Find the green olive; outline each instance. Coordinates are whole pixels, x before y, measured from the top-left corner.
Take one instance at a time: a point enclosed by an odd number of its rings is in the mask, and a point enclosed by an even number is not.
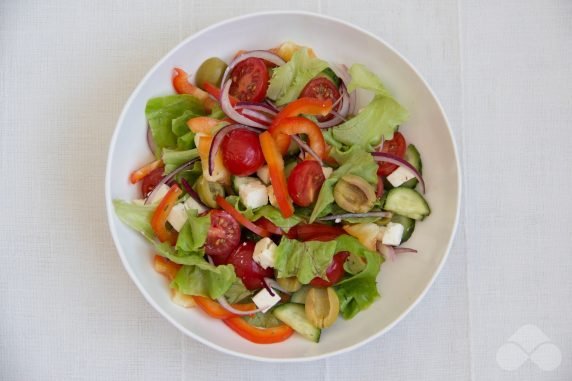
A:
[[[334,198],[336,203],[343,209],[352,213],[364,213],[369,211],[373,208],[376,198],[374,187],[362,178],[354,175],[344,175],[338,182],[334,188]]]
[[[290,292],[295,292],[299,290],[302,286],[302,284],[298,281],[297,277],[293,276],[294,277],[282,278],[277,278],[278,283],[285,291]]]
[[[217,208],[216,197],[220,195],[220,196],[224,197],[225,195],[224,187],[220,184],[215,182],[210,182],[205,179],[204,176],[200,176],[196,183],[196,190],[202,202],[209,207],[213,208]]]
[[[215,57],[211,57],[204,61],[199,68],[196,73],[196,78],[195,78],[197,86],[204,89],[204,84],[207,82],[218,87],[220,87],[223,75],[227,67],[226,63],[220,59]]]
[[[306,297],[305,306],[306,317],[308,318],[313,325],[319,328],[326,328],[332,325],[337,320],[339,313],[339,299],[335,291],[331,286],[327,288],[311,288]]]

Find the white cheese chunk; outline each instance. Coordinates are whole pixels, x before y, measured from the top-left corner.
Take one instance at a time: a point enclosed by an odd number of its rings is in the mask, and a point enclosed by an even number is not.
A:
[[[272,185],[269,185],[267,188],[268,198],[269,196],[269,201],[271,205],[277,208],[279,208],[277,200],[275,196],[274,190]]]
[[[415,177],[414,175],[411,171],[404,167],[399,167],[389,175],[387,176],[387,180],[395,187],[397,187],[401,185],[407,181]]]
[[[136,205],[141,206],[145,205],[145,200],[143,199],[134,199],[132,202],[132,204]]]
[[[271,295],[267,289],[263,289],[255,295],[252,299],[258,308],[262,309],[262,312],[265,313],[266,312],[281,300],[281,298],[276,291],[272,289],[274,296]]]
[[[332,173],[333,171],[333,168],[329,167],[322,167],[322,171],[324,175],[324,176],[327,180]]]
[[[404,231],[404,226],[398,223],[389,222],[386,227],[383,236],[382,243],[386,245],[397,246],[401,243],[402,236]]]
[[[188,217],[185,207],[183,203],[175,204],[172,209],[167,218],[167,220],[176,231],[180,232]]]
[[[274,267],[275,262],[276,258],[276,253],[277,245],[269,238],[267,237],[260,240],[256,243],[255,248],[253,254],[253,260],[265,269],[270,267]]]
[[[260,168],[256,172],[258,177],[264,184],[268,185],[270,182],[269,169],[267,165],[265,165]]]
[[[157,192],[153,191],[154,194],[153,194],[151,199],[149,199],[149,204],[159,203],[164,197],[166,195],[170,188],[166,184],[162,184],[156,191]]]
[[[194,198],[190,197],[184,202],[184,205],[186,210],[190,210],[192,209],[197,210],[198,214],[200,214],[206,211],[207,209],[206,207],[198,203]]]
[[[268,204],[268,194],[266,186],[262,182],[255,180],[239,186],[239,196],[243,204],[248,208],[257,208]]]

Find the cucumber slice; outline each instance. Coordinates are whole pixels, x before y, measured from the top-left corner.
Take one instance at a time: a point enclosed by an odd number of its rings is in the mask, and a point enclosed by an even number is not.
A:
[[[398,223],[404,226],[404,231],[402,236],[401,243],[403,243],[407,241],[411,236],[412,235],[415,228],[415,220],[401,215],[396,214],[392,217],[391,221],[395,223]]]
[[[415,190],[409,188],[399,187],[389,191],[384,205],[384,209],[416,220],[422,220],[431,213],[430,207],[422,195]]]
[[[404,158],[407,161],[416,169],[422,174],[422,162],[420,154],[416,147],[412,144],[408,145],[405,153]],[[405,187],[414,189],[418,183],[418,180],[415,178],[409,180],[401,185],[401,187]]]
[[[299,290],[292,294],[290,301],[293,303],[304,304],[306,299],[307,294],[310,289],[310,287],[306,285],[303,285]]]
[[[274,316],[286,324],[306,338],[314,342],[319,342],[321,330],[313,325],[306,316],[304,304],[287,303],[275,308],[272,312]]]

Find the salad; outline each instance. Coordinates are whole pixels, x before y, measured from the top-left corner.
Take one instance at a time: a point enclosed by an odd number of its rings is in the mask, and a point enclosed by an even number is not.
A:
[[[331,326],[340,318],[349,319],[367,308],[379,297],[376,280],[382,263],[404,253],[418,251],[400,246],[412,236],[416,223],[431,214],[423,194],[425,190],[420,152],[397,129],[407,118],[407,112],[393,97],[377,76],[360,63],[348,67],[330,63],[316,56],[312,49],[288,42],[269,50],[239,51],[229,64],[218,58],[209,58],[196,70],[192,84],[187,71],[174,67],[172,82],[176,94],[149,99],[144,110],[148,124],[147,140],[156,159],[131,173],[130,182],[141,188],[141,198],[129,201],[114,200],[115,211],[120,220],[144,236],[155,251],[153,267],[168,279],[173,301],[185,307],[196,307],[251,342],[265,344],[283,342],[295,332],[312,341],[319,342],[322,330]],[[370,94],[372,100],[360,110],[355,109],[357,91]]]

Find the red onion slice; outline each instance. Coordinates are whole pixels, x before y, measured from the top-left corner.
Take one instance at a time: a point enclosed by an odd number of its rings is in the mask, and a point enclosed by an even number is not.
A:
[[[323,162],[322,160],[316,152],[299,137],[296,135],[291,135],[291,138],[299,145],[300,149],[308,154],[309,154],[322,166],[323,166]]]
[[[291,294],[291,292],[289,292],[280,286],[278,282],[275,280],[271,278],[265,277],[264,280],[267,286],[280,291],[286,294]]]
[[[334,64],[329,66],[334,72],[342,81],[347,88],[351,81],[351,77],[348,70],[347,66],[343,65],[336,65]],[[354,114],[356,105],[356,92],[354,89],[349,95],[348,109],[349,113]]]
[[[217,302],[226,310],[236,315],[241,316],[245,316],[252,315],[256,313],[260,312],[264,309],[259,308],[253,309],[255,310],[245,311],[239,310],[232,307],[228,302],[224,296],[220,296],[222,297],[217,298]]]
[[[278,106],[273,102],[273,101],[268,98],[266,98],[264,102],[267,104],[277,113],[283,108]]]
[[[237,64],[249,58],[259,58],[274,64],[280,66],[286,63],[281,57],[276,54],[266,50],[253,50],[241,54],[234,58],[226,69],[222,79],[221,83],[225,83],[228,77]]]
[[[191,160],[184,164],[183,164],[174,170],[166,176],[157,184],[153,190],[147,197],[144,204],[147,205],[149,204],[149,200],[151,200],[161,186],[170,182],[177,174],[193,165],[200,158],[196,158]]]
[[[417,249],[399,247],[395,247],[394,250],[395,254],[410,253],[418,253]]]
[[[425,193],[425,183],[420,173],[410,163],[403,159],[395,155],[383,152],[373,152],[372,154],[375,160],[379,162],[386,162],[397,165],[397,166],[404,167],[410,171],[418,180],[421,186],[422,193]]]
[[[264,124],[254,121],[236,111],[230,103],[229,92],[232,80],[228,80],[223,86],[221,93],[221,99],[220,101],[223,112],[230,118],[238,123],[248,126],[260,128],[264,129],[268,128]]]
[[[185,190],[189,195],[192,198],[200,205],[206,209],[211,209],[211,208],[205,205],[201,200],[198,194],[190,185],[187,181],[186,179],[182,178],[181,180],[181,184]]]
[[[235,107],[237,109],[246,109],[250,110],[257,111],[274,116],[277,114],[277,109],[276,111],[273,107],[266,103],[248,102],[238,102]]]
[[[262,113],[251,109],[242,109],[242,115],[246,116],[254,121],[262,123],[267,125],[268,126],[271,124],[273,119]]]
[[[334,215],[327,216],[317,219],[320,221],[330,221],[339,219],[341,220],[349,218],[360,218],[377,217],[384,218],[393,215],[389,212],[377,211],[379,212],[356,213],[349,213]]]
[[[385,259],[388,260],[394,261],[396,257],[395,250],[393,246],[385,245],[380,241],[378,241],[376,245],[377,251],[384,256]]]
[[[156,155],[157,148],[156,144],[152,135],[152,133],[149,123],[147,126],[147,143],[149,148],[153,154],[154,155]]]
[[[212,141],[209,151],[208,165],[209,173],[212,177],[214,171],[215,161],[216,155],[225,136],[232,131],[238,129],[244,129],[258,133],[259,131],[253,128],[240,124],[231,124],[233,125],[228,125],[220,129],[215,135]]]
[[[332,109],[331,113],[335,116],[331,119],[323,122],[317,122],[318,127],[323,128],[328,128],[333,127],[340,124],[346,120],[345,118],[348,114],[349,108],[349,96],[346,89],[345,85],[342,83],[340,87],[340,91],[341,95],[336,102],[338,107],[338,111]]]

